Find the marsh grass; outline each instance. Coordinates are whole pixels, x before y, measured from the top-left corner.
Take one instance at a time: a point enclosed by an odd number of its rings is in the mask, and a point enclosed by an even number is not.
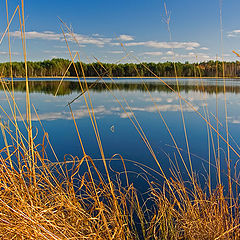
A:
[[[62,30],[79,83],[81,94],[84,99],[95,134],[101,154],[101,160],[104,165],[104,172],[99,172],[93,159],[85,152],[84,143],[71,107],[75,100],[68,104],[83,153],[82,160],[74,156],[69,156],[62,161],[58,160],[48,136],[43,127],[37,131],[43,131],[44,136],[41,141],[34,135],[31,120],[32,111],[37,112],[30,102],[28,77],[26,73],[26,116],[22,115],[15,100],[13,78],[10,86],[2,77],[0,80],[9,105],[10,114],[0,105],[1,110],[10,123],[0,122],[3,139],[5,144],[0,151],[0,239],[157,239],[240,239],[238,184],[237,174],[233,178],[229,165],[227,174],[229,186],[223,186],[221,178],[220,159],[219,151],[213,155],[217,174],[218,183],[213,189],[210,180],[211,173],[210,168],[206,176],[206,186],[202,187],[197,176],[191,166],[191,155],[187,137],[187,131],[182,110],[182,118],[187,146],[188,160],[184,158],[171,130],[158,108],[148,88],[143,79],[143,84],[170,135],[177,153],[176,159],[169,159],[172,166],[171,173],[173,177],[167,177],[159,161],[156,156],[148,138],[127,101],[123,97],[123,105],[117,98],[109,85],[102,80],[103,75],[110,77],[115,88],[119,88],[102,64],[104,74],[100,75],[96,70],[99,78],[117,101],[134,126],[150,152],[159,169],[157,173],[162,184],[145,179],[149,187],[148,196],[144,200],[128,179],[128,172],[126,166],[126,160],[119,155],[114,156],[110,161],[116,158],[123,164],[123,174],[117,173],[114,177],[110,177],[110,168],[104,154],[101,138],[94,112],[89,89],[82,65],[80,70],[85,80],[80,82],[79,72],[74,63],[76,57],[81,64],[79,53],[72,55],[66,36],[65,30],[77,41],[68,26],[62,20]],[[207,125],[209,148],[215,150],[213,138],[213,134],[217,135],[219,149],[219,139],[234,153],[239,157],[238,150],[229,144],[228,128],[226,138],[220,134],[220,123],[216,114],[217,128],[210,122],[209,113],[206,107],[203,115],[189,102],[180,95],[179,87],[175,90],[164,81],[148,69],[159,80],[180,99],[180,106],[187,104]],[[26,72],[27,74],[27,62],[25,36],[24,8],[23,0],[21,5],[17,7],[10,21],[7,16],[7,27],[3,37],[9,32],[10,24],[14,16],[18,11]],[[188,174],[188,180],[184,179],[178,166],[178,159],[182,162]],[[135,162],[139,165],[146,175],[150,174],[153,169]],[[56,159],[48,159],[46,147],[51,150]],[[122,45],[126,55],[139,61],[136,57],[131,55]],[[82,173],[81,168],[83,164],[88,168]],[[228,152],[226,161],[230,164],[230,157]],[[9,51],[11,63],[11,48],[9,39]],[[55,94],[60,90],[61,80]],[[23,128],[19,126],[20,118]],[[209,166],[213,164],[209,158]],[[233,185],[237,190],[233,193]],[[204,88],[202,84],[201,88],[204,94]]]

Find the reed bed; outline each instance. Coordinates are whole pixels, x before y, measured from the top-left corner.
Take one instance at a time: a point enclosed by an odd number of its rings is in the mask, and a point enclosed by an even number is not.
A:
[[[81,159],[71,155],[71,161],[63,160],[58,160],[47,134],[43,127],[44,136],[41,141],[34,135],[32,126],[31,115],[35,108],[31,104],[30,100],[28,77],[26,73],[26,116],[22,115],[18,108],[14,93],[13,77],[10,85],[1,76],[0,80],[9,105],[9,112],[0,106],[1,110],[9,122],[0,122],[2,134],[6,146],[1,146],[0,155],[0,235],[1,239],[147,239],[213,239],[240,239],[239,204],[237,186],[238,188],[238,179],[232,176],[230,163],[230,150],[239,157],[238,151],[229,144],[229,132],[224,138],[220,133],[218,123],[215,129],[209,119],[209,114],[206,107],[204,116],[199,112],[185,99],[180,94],[179,87],[175,90],[160,78],[148,69],[158,79],[179,98],[181,109],[182,104],[186,104],[195,111],[208,127],[209,143],[214,135],[228,146],[228,153],[226,159],[228,163],[228,186],[223,186],[221,179],[221,173],[219,155],[215,154],[215,161],[218,183],[215,188],[211,188],[210,175],[210,169],[206,177],[206,186],[201,186],[197,176],[191,166],[191,154],[188,148],[188,159],[184,159],[172,133],[152,98],[152,102],[165,125],[171,137],[179,159],[183,164],[188,174],[188,180],[184,180],[175,163],[170,159],[173,166],[171,170],[172,177],[167,177],[158,160],[145,133],[126,100],[124,99],[125,106],[116,98],[108,84],[106,87],[117,101],[122,109],[126,113],[150,152],[159,169],[158,173],[162,184],[146,180],[149,187],[148,195],[143,201],[140,193],[134,188],[134,183],[129,181],[124,158],[118,156],[124,168],[124,177],[126,184],[122,184],[122,177],[117,172],[114,177],[110,177],[110,170],[105,157],[89,90],[95,84],[88,86],[83,68],[77,69],[75,65],[75,57],[81,62],[78,52],[73,56],[68,44],[65,31],[69,33],[78,45],[74,35],[61,19],[63,33],[77,77],[80,70],[84,78],[83,83],[78,76],[81,93],[79,97],[84,98],[89,114],[101,154],[101,160],[104,166],[104,173],[98,170],[93,159],[85,152],[84,144],[72,111],[71,106],[75,100],[68,104],[82,149],[83,155]],[[27,74],[27,62],[25,36],[24,5],[22,0],[22,5],[17,7],[10,21],[7,18],[7,27],[3,37],[7,35],[13,17],[18,13],[22,38],[23,49],[26,72]],[[98,74],[100,82],[103,76],[111,77],[106,69],[102,66],[104,74]],[[184,139],[188,144],[187,133],[183,113],[181,111],[185,134]],[[55,159],[49,159],[47,153],[46,146],[50,147]],[[83,173],[80,168],[84,163],[88,169]],[[152,96],[143,80],[144,86],[150,97]],[[122,46],[127,56],[132,55]],[[11,57],[11,48],[9,40],[9,53]],[[61,81],[57,90],[61,87]],[[236,191],[232,192],[235,186]]]

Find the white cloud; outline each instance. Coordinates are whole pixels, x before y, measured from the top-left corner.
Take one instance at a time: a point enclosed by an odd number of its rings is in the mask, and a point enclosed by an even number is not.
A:
[[[0,55],[9,55],[9,52],[5,51],[0,51]],[[17,52],[11,52],[11,55],[19,55],[19,53]]]
[[[124,35],[120,35],[119,38],[120,41],[131,41],[135,39],[132,37],[133,36],[122,34]]]
[[[199,49],[203,50],[209,50],[209,48],[205,47],[203,47]]]
[[[48,31],[40,32],[32,31],[30,32],[26,32],[25,35],[26,39],[36,39],[53,40],[60,40],[62,36],[62,34],[58,34],[53,32]],[[13,31],[15,32],[10,32],[10,36],[15,37],[21,38],[21,32],[19,31]]]
[[[146,108],[146,111],[151,112],[156,112],[157,110],[166,112],[164,111],[176,112],[181,110],[181,106],[179,105],[168,104],[164,105],[159,105],[155,107],[156,106],[153,106]],[[182,111],[187,112],[193,112],[194,110],[188,106],[182,106]],[[194,108],[198,110],[198,106],[197,106]]]
[[[204,53],[193,53],[193,54],[185,56],[184,55],[181,57],[187,57],[191,58],[195,60],[196,59],[198,61],[207,61],[212,59],[210,56]]]
[[[115,46],[120,46],[120,43],[116,42],[117,43],[110,43],[110,45]]]
[[[238,30],[234,30],[230,32],[229,32],[227,36],[230,37],[235,37],[240,36],[240,30],[236,29]]]
[[[132,111],[149,112],[157,112],[157,110],[164,112],[168,111],[169,112],[176,112],[181,110],[181,106],[176,104],[177,105],[171,104],[167,104],[163,105],[152,106],[142,107],[137,107],[131,108]],[[193,112],[194,110],[188,106],[184,105],[186,106],[182,106],[182,110],[186,112]],[[198,106],[194,106],[196,107],[194,108],[198,110],[199,108]],[[125,113],[125,116],[124,114],[122,115],[127,117]]]
[[[50,121],[59,119],[68,120],[72,120],[72,117],[70,113],[65,111],[61,112],[53,112],[43,113],[38,114],[38,116],[41,121],[43,120]],[[81,109],[79,110],[74,110],[73,112],[75,120],[76,119],[79,119],[90,116],[87,109]],[[103,106],[99,106],[94,109],[94,114],[98,115],[97,116],[112,113]],[[32,117],[32,121],[38,121],[38,119],[36,115],[33,115]],[[22,118],[18,117],[18,121],[21,121],[21,119]]]
[[[175,100],[172,98],[168,98],[165,100],[169,103],[171,103]]]
[[[49,54],[64,54],[69,52],[67,51],[57,51],[49,50],[45,50],[42,52]]]
[[[0,51],[0,55],[7,56],[9,56],[9,52],[5,51],[7,52],[3,51]],[[12,54],[13,56],[13,53]]]
[[[192,50],[201,46],[198,42],[165,42],[153,41],[131,42],[126,42],[135,40],[132,36],[124,34],[119,36],[119,41],[126,41],[125,46],[143,46],[152,48],[163,49],[181,49]],[[102,37],[98,34],[94,34],[90,36],[76,33],[73,34],[75,38],[82,47],[83,47],[87,44],[95,45],[102,48],[105,44],[109,44],[113,46],[120,46],[120,43],[116,42],[113,42],[113,38]],[[58,41],[64,41],[64,37],[62,33],[58,33],[50,31],[45,31],[41,32],[35,31],[30,31],[25,33],[26,39],[32,39]],[[10,32],[11,37],[21,38],[21,31]],[[74,39],[70,33],[65,33],[66,37],[68,41],[74,41]],[[152,52],[146,52],[146,55],[158,56],[162,54],[159,52],[154,53]]]
[[[235,124],[240,124],[240,120],[233,120],[232,123]]]
[[[162,52],[145,52],[141,55],[146,55],[155,56],[159,56],[163,54]]]
[[[186,50],[194,50],[194,47],[186,47]]]
[[[112,106],[111,111],[117,111],[117,112],[121,111],[121,108],[119,107],[113,107]]]
[[[240,124],[240,117],[239,116],[235,117],[237,116],[233,117],[228,116],[228,122],[231,123],[236,124]]]
[[[121,54],[125,52],[123,51],[109,51],[109,53],[114,54]]]
[[[25,35],[26,39],[36,39],[47,40],[64,41],[64,37],[63,34],[53,32],[49,31],[40,32],[34,31],[30,31],[32,32],[26,32]],[[96,45],[100,47],[104,46],[106,43],[110,43],[112,40],[111,38],[93,37],[88,36],[80,34],[74,34],[75,37],[79,44],[83,47],[85,43],[86,44],[91,44]],[[15,32],[10,32],[10,36],[14,37],[21,38],[21,32],[19,31],[13,31]],[[71,34],[67,33],[65,35],[69,41],[74,41],[74,40]]]
[[[204,53],[200,53],[190,52],[187,54],[175,54],[175,60],[178,61],[207,61],[213,59],[210,56]],[[170,58],[165,56],[160,59],[165,60],[170,60],[172,59],[168,59]]]
[[[55,48],[66,49],[68,48],[64,45],[57,45],[53,46]]]
[[[8,55],[10,53],[2,51],[1,50],[0,55]]]
[[[238,116],[228,116],[227,120],[228,120],[229,123],[236,124],[240,124],[240,117]]]
[[[109,43],[113,40],[110,38],[94,38],[78,34],[74,34],[75,37],[78,42],[78,43],[83,44],[91,44],[96,45],[100,47],[102,47],[107,43]],[[74,40],[70,34],[66,35],[70,38],[70,40],[74,41]]]
[[[185,49],[190,48],[196,48],[200,46],[200,44],[196,42],[163,42],[151,41],[147,41],[145,42],[135,42],[127,43],[124,45],[129,46],[143,46],[157,48],[169,49],[173,48],[174,49],[181,48]]]
[[[124,113],[120,113],[120,118],[127,118],[132,116],[134,114],[131,112],[122,112]]]
[[[59,58],[55,55],[53,55],[49,58],[52,59]]]
[[[82,110],[77,110],[73,111],[74,115],[75,118],[78,119],[85,117],[86,117],[90,114],[88,114],[88,110],[86,109],[80,109]],[[94,109],[93,110],[95,115],[103,115],[112,113],[103,106],[99,106]],[[72,117],[70,116],[69,120],[72,120]]]
[[[162,100],[163,99],[159,97],[155,97],[153,98],[146,98],[145,101],[148,102],[153,102],[151,101],[156,102],[161,102]]]
[[[174,52],[172,51],[167,51],[166,54],[169,55],[174,55]]]

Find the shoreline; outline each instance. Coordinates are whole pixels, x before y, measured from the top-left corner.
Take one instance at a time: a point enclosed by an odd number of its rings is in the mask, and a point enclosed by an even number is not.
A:
[[[175,78],[180,79],[240,79],[240,77],[205,77],[102,77],[105,79],[177,79]],[[61,76],[43,76],[41,77],[28,77],[28,79],[39,79],[43,78],[52,79],[77,79],[77,77],[64,77],[64,78]],[[98,79],[99,77],[95,76],[97,77],[84,77],[87,79]],[[13,79],[27,79],[24,77],[13,77]],[[12,78],[10,77],[0,77],[3,78]],[[80,79],[83,79],[83,77],[80,77]]]

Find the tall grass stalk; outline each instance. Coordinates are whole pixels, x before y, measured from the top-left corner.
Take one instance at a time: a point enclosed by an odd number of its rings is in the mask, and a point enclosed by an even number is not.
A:
[[[9,21],[7,0],[6,0],[7,26],[2,38],[8,33],[10,65],[11,63],[11,51],[9,29],[13,18],[18,10],[25,66],[26,78],[26,118],[20,112],[15,98],[13,79],[11,70],[11,86],[2,78],[0,79],[10,110],[10,114],[0,104],[0,108],[10,124],[0,121],[1,130],[5,146],[1,146],[0,155],[0,235],[2,239],[130,239],[216,239],[240,239],[238,184],[238,174],[232,175],[230,167],[230,150],[240,157],[239,153],[229,142],[227,124],[226,129],[227,139],[220,133],[218,115],[216,110],[217,129],[211,124],[208,110],[205,106],[203,115],[186,99],[181,95],[179,87],[176,91],[146,66],[141,64],[145,68],[165,85],[179,98],[184,129],[184,136],[187,146],[188,160],[184,159],[182,152],[171,130],[157,106],[152,95],[143,79],[143,84],[152,101],[152,103],[168,131],[178,155],[174,159],[170,159],[172,177],[167,176],[150,143],[149,139],[126,99],[118,99],[102,77],[106,75],[115,83],[108,71],[97,59],[103,70],[103,75],[95,70],[101,80],[126,114],[148,149],[159,168],[159,172],[140,163],[134,162],[148,177],[153,172],[158,174],[159,179],[153,176],[151,181],[144,177],[149,187],[148,197],[142,200],[141,195],[134,187],[134,183],[130,182],[126,165],[127,160],[117,153],[110,159],[106,159],[90,93],[81,60],[78,52],[73,56],[67,40],[64,27],[78,43],[73,32],[62,22],[62,30],[71,59],[70,65],[74,67],[92,125],[101,155],[101,160],[104,165],[105,173],[100,172],[96,166],[96,161],[89,156],[85,149],[84,139],[82,139],[80,130],[71,107],[74,101],[68,104],[71,115],[82,151],[82,158],[71,156],[65,157],[63,161],[59,160],[49,139],[48,135],[45,131],[35,108],[31,106],[27,70],[27,57],[25,31],[24,4],[22,0]],[[206,123],[208,136],[209,156],[209,167],[207,179],[207,189],[201,186],[191,164],[191,155],[183,113],[182,104],[186,104]],[[224,195],[224,187],[221,182],[220,159],[220,138],[228,148],[228,163],[229,194]],[[126,185],[122,184],[121,173],[117,172],[115,176],[111,177],[108,163],[115,160],[120,161],[123,166]],[[34,135],[31,114],[32,108],[36,114],[44,134],[41,141]],[[211,173],[210,169],[213,165],[210,156],[211,147],[213,149],[218,182],[214,189],[211,185]],[[185,181],[178,165],[178,157],[183,163],[188,174],[189,180]],[[48,159],[47,145],[49,145],[55,159]],[[82,80],[75,63],[76,57],[80,63]],[[139,62],[137,58],[127,51],[122,44],[127,56]],[[217,153],[215,152],[214,133],[217,138]],[[84,163],[88,169],[83,173],[81,169]],[[233,182],[236,187],[236,195],[232,191]],[[66,74],[64,75],[55,94],[57,95],[60,85]],[[19,127],[19,120],[23,123],[23,127]],[[190,165],[190,171],[187,165],[187,160]],[[141,76],[135,67],[136,73]]]

